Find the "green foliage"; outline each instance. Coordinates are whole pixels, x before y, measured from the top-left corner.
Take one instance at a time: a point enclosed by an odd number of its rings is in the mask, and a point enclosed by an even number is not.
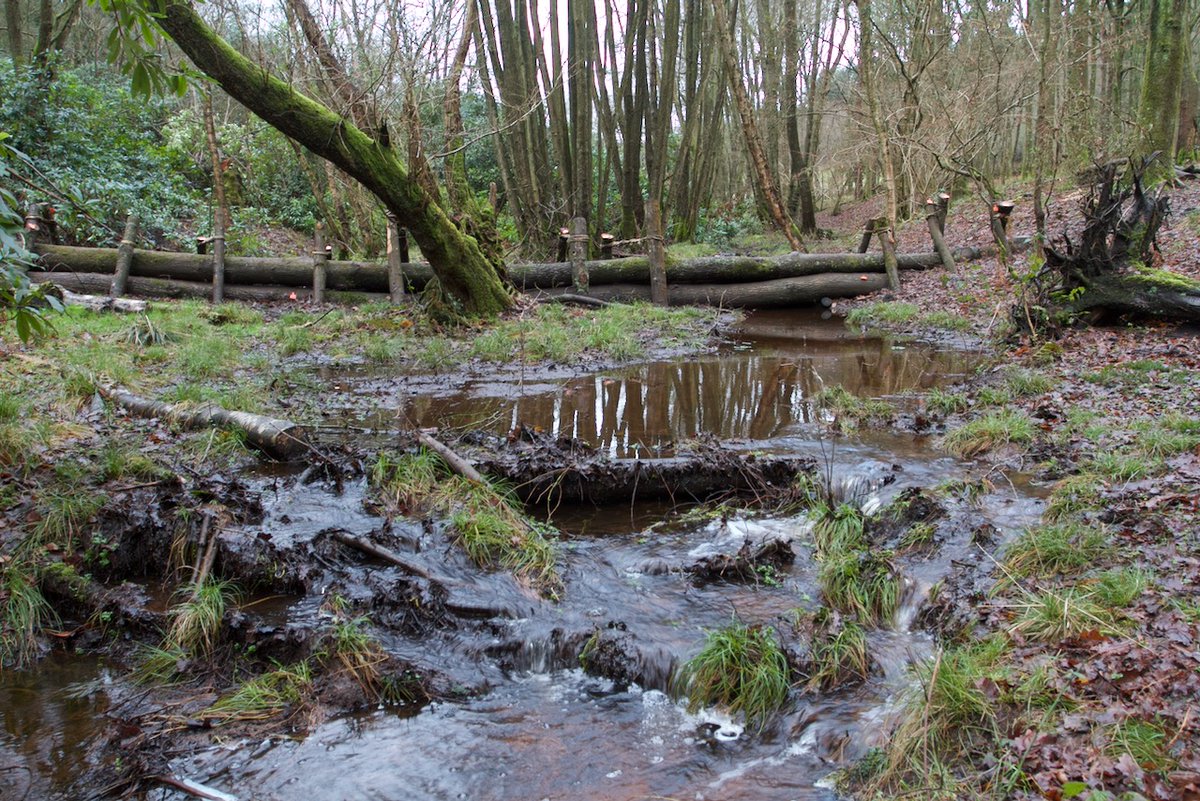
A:
[[[1043,374],[1023,368],[1010,368],[1006,374],[1005,382],[1014,397],[1022,397],[1040,395],[1050,391],[1053,386],[1051,379]]]
[[[32,256],[26,248],[23,234],[24,220],[17,197],[7,186],[10,171],[14,163],[26,162],[29,158],[9,144],[10,134],[4,132],[4,124],[0,118],[0,325],[4,325],[12,317],[19,338],[24,342],[49,332],[49,322],[42,307],[60,311],[62,307],[58,299],[46,292],[46,287],[32,285],[26,275]]]
[[[697,221],[694,239],[695,243],[704,243],[720,246],[728,246],[735,240],[754,234],[761,234],[764,230],[763,223],[752,203],[745,202],[735,206],[731,204],[717,208],[708,208],[702,211]]]
[[[1097,600],[1114,610],[1120,610],[1125,608],[1144,593],[1149,584],[1150,576],[1145,571],[1134,568],[1123,568],[1104,571],[1096,577],[1091,589]]]
[[[851,393],[841,385],[834,385],[822,389],[814,399],[816,406],[825,410],[836,418],[844,426],[853,427],[871,419],[891,418],[895,410],[891,404],[882,400],[861,398]]]
[[[1128,753],[1140,767],[1146,770],[1168,771],[1177,766],[1179,760],[1170,753],[1170,738],[1162,725],[1156,722],[1128,718],[1107,728],[1108,742],[1107,752],[1115,758]]]
[[[1055,521],[1062,520],[1099,507],[1102,500],[1103,483],[1100,477],[1090,471],[1073,476],[1070,476],[1058,482],[1049,496],[1044,517],[1048,520]]]
[[[811,642],[811,663],[807,686],[810,691],[831,690],[848,682],[865,680],[869,676],[871,661],[869,656],[866,629],[856,621],[848,620],[828,621],[828,615],[824,615],[825,621],[818,620],[818,626]]]
[[[127,82],[101,66],[59,70],[53,82],[47,85],[42,74],[33,69],[0,75],[0,130],[11,131],[14,146],[26,152],[39,182],[49,182],[65,200],[57,211],[60,228],[82,242],[106,244],[119,234],[127,211],[139,214],[144,235],[154,244],[176,235],[178,220],[192,216],[198,196],[182,177],[188,163],[183,155],[163,143],[160,132],[175,103],[152,97],[134,97]],[[143,85],[148,63],[131,67],[135,86]],[[121,9],[136,9],[136,4],[121,3]]]
[[[732,714],[744,713],[747,726],[755,726],[761,731],[774,713],[785,704],[790,686],[787,660],[777,640],[774,629],[764,626],[747,626],[736,623],[708,633],[702,650],[681,667],[676,679],[676,686],[688,696],[690,710],[694,711],[705,705],[723,705]]]
[[[818,556],[822,558],[826,556],[866,548],[863,513],[857,508],[849,504],[841,504],[835,507],[822,504],[814,510],[813,536]]]

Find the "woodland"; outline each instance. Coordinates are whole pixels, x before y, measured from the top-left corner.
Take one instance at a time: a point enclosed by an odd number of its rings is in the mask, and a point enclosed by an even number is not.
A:
[[[1200,799],[1200,371],[1200,4],[1193,0],[353,0],[5,0],[0,79],[0,770],[24,798],[297,798],[288,766],[312,765],[310,801],[328,797],[695,797]],[[378,770],[393,718],[413,742],[402,769]],[[344,770],[305,749],[320,741],[346,761]],[[559,692],[546,702],[531,675]]]

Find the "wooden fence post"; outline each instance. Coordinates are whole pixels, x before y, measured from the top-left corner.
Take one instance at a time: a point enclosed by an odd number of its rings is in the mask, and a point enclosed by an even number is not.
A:
[[[127,218],[123,236],[118,248],[116,265],[112,282],[110,288],[110,297],[121,297],[125,294],[133,259],[135,243],[138,229],[138,218],[136,214],[130,213]]]
[[[601,253],[601,259],[606,260],[611,260],[613,256],[615,237],[612,233],[601,233],[601,243],[600,247]]]
[[[874,220],[873,231],[878,238],[883,251],[885,268],[889,288],[894,291],[900,289],[900,283],[896,256],[894,248],[895,244],[892,231],[887,217],[879,217]]]
[[[401,255],[400,229],[395,218],[389,212],[387,227],[387,248],[388,282],[390,299],[392,303],[400,303],[404,300],[405,290],[402,264],[406,261]]]
[[[225,271],[226,237],[225,223],[226,215],[219,206],[214,215],[213,235],[211,239],[213,259],[212,266],[212,303],[217,304],[223,303],[225,288]]]
[[[649,230],[647,231],[650,277],[651,301],[656,305],[667,306],[669,302],[669,290],[666,273],[665,246],[659,198],[650,198],[646,203],[647,220]]]
[[[937,223],[940,231],[944,238],[948,214],[948,208],[951,196],[948,192],[941,192],[935,197],[937,208]]]
[[[955,265],[952,254],[946,244],[939,221],[939,207],[933,198],[928,198],[925,203],[927,223],[931,238],[944,268],[948,270],[953,270]]]
[[[992,203],[990,218],[992,233],[999,250],[998,259],[1002,270],[1001,277],[1006,276],[1008,269],[1008,257],[1011,250],[1011,244],[1008,238],[1008,230],[1010,217],[1015,208],[1015,202],[996,200]]]
[[[870,219],[865,223],[862,235],[857,252],[860,253],[865,253],[869,250],[871,238],[874,231],[874,227],[876,223],[876,219]]]
[[[576,292],[588,293],[590,281],[586,265],[586,261],[588,253],[588,228],[586,220],[581,217],[575,217],[572,221],[570,241],[570,258],[572,266],[572,281]]]
[[[559,229],[559,235],[556,259],[554,260],[558,263],[566,263],[568,260],[568,249],[570,229],[565,227]]]
[[[324,240],[324,223],[318,222],[315,228],[314,239],[313,261],[312,300],[317,303],[323,303],[326,285],[328,255]]]

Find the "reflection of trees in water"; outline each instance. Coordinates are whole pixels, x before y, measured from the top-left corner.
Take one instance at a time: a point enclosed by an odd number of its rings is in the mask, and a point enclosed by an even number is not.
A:
[[[935,385],[945,374],[961,371],[965,357],[954,353],[935,353],[918,348],[894,349],[882,340],[823,343],[819,353],[790,356],[738,354],[692,361],[648,363],[611,376],[597,375],[569,382],[557,391],[509,398],[413,398],[404,410],[418,425],[485,425],[500,432],[520,424],[538,427],[557,436],[577,437],[615,455],[632,454],[637,446],[652,448],[707,433],[726,438],[766,439],[796,424],[814,421],[811,399],[824,388],[839,385],[859,396],[880,397]]]

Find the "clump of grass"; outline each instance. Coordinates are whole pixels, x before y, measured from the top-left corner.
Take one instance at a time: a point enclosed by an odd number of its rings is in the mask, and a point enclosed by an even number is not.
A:
[[[232,693],[217,700],[208,710],[208,715],[222,722],[267,720],[302,704],[312,686],[313,678],[311,666],[306,660],[287,667],[280,667],[244,683]]]
[[[811,643],[811,662],[807,686],[810,691],[831,690],[850,682],[865,680],[869,674],[871,665],[865,628],[856,621],[842,619],[832,620],[825,610],[821,610],[815,621],[816,627]]]
[[[77,407],[89,402],[99,391],[99,381],[93,373],[80,369],[72,368],[67,370],[62,380],[62,391],[65,401]]]
[[[853,309],[847,314],[846,321],[848,325],[860,327],[881,323],[888,324],[902,324],[910,322],[919,316],[921,310],[915,304],[902,302],[876,302]]]
[[[1116,481],[1136,481],[1162,472],[1164,468],[1161,459],[1118,451],[1107,451],[1093,457],[1088,467],[1089,471]]]
[[[3,613],[0,619],[0,666],[11,665],[21,667],[32,661],[37,655],[37,635],[45,625],[54,620],[54,613],[39,587],[34,566],[23,562],[11,562],[4,568],[0,586],[0,609]]]
[[[947,450],[962,458],[970,458],[1005,444],[1021,444],[1033,441],[1036,428],[1032,419],[1023,412],[1009,409],[992,412],[968,423],[947,435],[943,443]]]
[[[386,662],[387,657],[379,643],[365,630],[370,620],[364,616],[350,619],[339,619],[333,625],[330,634],[330,657],[346,672],[352,677],[369,699],[380,700],[383,686],[380,666]]]
[[[364,339],[362,345],[362,353],[365,360],[376,362],[387,362],[393,360],[396,355],[396,347],[393,341],[386,337],[372,334]]]
[[[747,626],[736,623],[708,634],[701,651],[682,666],[676,678],[676,685],[688,696],[689,710],[694,711],[705,705],[722,705],[732,714],[744,714],[747,725],[762,730],[770,719],[786,702],[790,685],[787,660],[777,640],[775,630],[766,626]]]
[[[822,561],[818,576],[818,581],[824,598],[831,607],[841,612],[855,616],[864,623],[874,625],[890,623],[899,604],[901,593],[901,578],[888,553],[878,553],[865,550],[851,550],[831,554]]]
[[[972,326],[971,320],[957,313],[939,310],[926,313],[920,317],[922,323],[934,328],[953,331],[968,331]]]
[[[976,394],[976,401],[979,406],[1004,406],[1012,402],[1013,398],[1011,390],[1006,386],[993,387],[989,386],[980,388]]]
[[[556,582],[557,549],[550,537],[550,530],[531,521],[519,510],[514,502],[488,486],[482,486],[457,478],[444,485],[451,511],[450,518],[460,543],[474,562],[483,567],[502,567],[538,586],[552,589]]]
[[[1166,458],[1195,450],[1200,444],[1200,417],[1192,417],[1176,413],[1170,413],[1160,418],[1139,420],[1134,427],[1138,435],[1136,449],[1149,456],[1156,458]]]
[[[157,480],[170,475],[169,471],[129,447],[116,442],[108,442],[99,454],[99,464],[101,477],[107,481],[128,478],[147,480]]]
[[[177,648],[188,655],[205,656],[211,654],[220,638],[220,627],[227,608],[234,596],[234,588],[230,582],[210,579],[193,588],[191,597],[174,607],[169,614],[171,622],[166,638],[167,648]]]
[[[1049,377],[1041,373],[1023,368],[1014,367],[1008,370],[1005,379],[1005,383],[1014,397],[1023,397],[1041,395],[1053,389],[1053,383]]]
[[[70,550],[76,538],[103,507],[107,500],[106,496],[78,486],[56,486],[42,495],[38,505],[40,519],[34,524],[28,544],[35,545],[53,542]]]
[[[925,395],[925,406],[929,411],[945,415],[964,412],[968,407],[968,399],[961,393],[949,392],[940,388],[935,387]]]
[[[850,504],[842,504],[832,507],[827,504],[820,504],[814,512],[815,520],[812,531],[818,556],[823,558],[827,555],[865,548],[864,517],[860,509]]]
[[[926,547],[932,543],[936,534],[937,527],[933,522],[923,521],[912,524],[902,536],[898,546],[905,551]]]
[[[940,652],[936,658],[915,668],[920,684],[906,696],[899,724],[889,743],[883,760],[867,775],[862,797],[892,797],[920,787],[919,797],[930,797],[929,788],[946,788],[939,798],[963,797],[953,793],[958,783],[947,765],[976,752],[981,744],[992,744],[1002,737],[997,717],[998,707],[986,688],[1004,680],[1007,671],[1004,661],[1007,645],[1001,637],[990,638]]]
[[[0,425],[19,421],[24,411],[25,405],[19,396],[5,392],[0,392]]]
[[[208,379],[226,374],[236,362],[240,354],[235,344],[225,337],[211,336],[193,336],[178,350],[178,366],[184,375],[194,380]]]
[[[1010,628],[1010,632],[1038,641],[1051,642],[1078,636],[1087,631],[1098,630],[1106,634],[1117,634],[1118,630],[1113,613],[1096,602],[1093,593],[1077,588],[1066,588],[1055,590],[1044,590],[1017,604],[1021,612]]]
[[[1073,573],[1085,569],[1111,550],[1108,533],[1104,528],[1075,523],[1061,523],[1030,528],[1007,547],[1005,565],[1012,574],[1023,577]]]
[[[1085,472],[1074,476],[1070,476],[1058,482],[1049,496],[1044,514],[1045,519],[1053,521],[1063,520],[1100,507],[1102,503],[1103,483],[1099,476],[1089,472]]]
[[[814,398],[815,405],[832,415],[840,422],[854,425],[870,419],[887,418],[894,414],[894,407],[886,401],[859,397],[851,393],[839,384],[822,389]]]
[[[479,484],[451,474],[437,455],[422,451],[397,457],[381,454],[372,470],[372,481],[387,505],[396,510],[430,512],[448,515],[458,540],[473,561],[482,567],[500,567],[552,594],[557,590],[556,562],[558,556],[551,529],[533,522],[523,513],[517,500],[491,484]]]
[[[1097,600],[1114,610],[1119,610],[1125,608],[1144,593],[1149,584],[1150,578],[1147,572],[1134,568],[1124,568],[1105,571],[1097,576],[1091,590]]]
[[[315,342],[315,337],[310,329],[292,325],[284,325],[281,318],[280,325],[276,330],[275,338],[280,354],[285,357],[311,350]]]
[[[1173,770],[1178,764],[1178,760],[1169,752],[1170,740],[1167,733],[1160,723],[1129,718],[1107,727],[1108,743],[1106,751],[1115,758],[1127,753],[1143,769],[1151,771],[1164,771]]]
[[[149,316],[143,314],[127,329],[123,337],[126,342],[142,347],[161,346],[175,341],[179,338],[174,334],[165,330],[152,321]]]

